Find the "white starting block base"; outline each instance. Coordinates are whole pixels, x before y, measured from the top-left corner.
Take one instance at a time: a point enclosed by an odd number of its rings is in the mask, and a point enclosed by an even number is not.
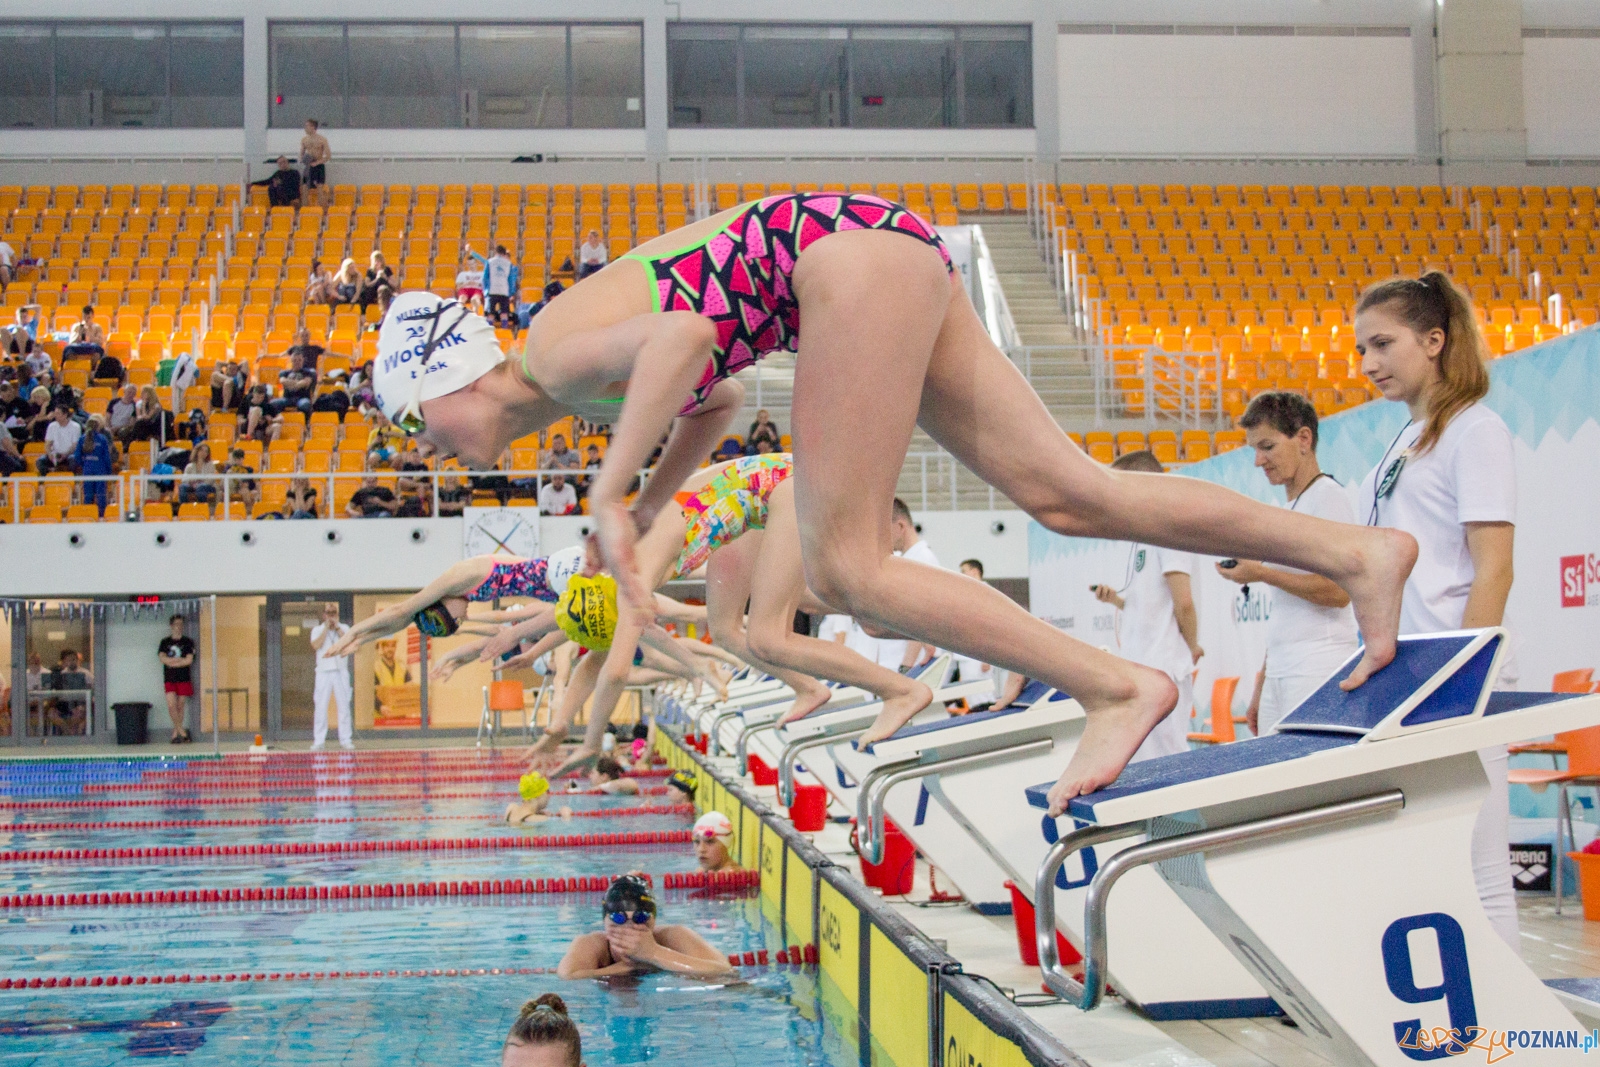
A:
[[[1153,842],[1143,847],[1166,882],[1293,1016],[1318,1053],[1336,1064],[1405,1065],[1431,1059],[1459,1059],[1434,1047],[1451,1034],[1487,1044],[1498,1031],[1572,1033],[1580,1028],[1572,1014],[1491,929],[1477,898],[1470,861],[1471,830],[1488,788],[1476,750],[1600,723],[1600,698],[1491,693],[1504,631],[1403,638],[1396,662],[1350,696],[1336,691],[1352,660],[1270,736],[1134,765],[1108,789],[1074,801],[1070,814],[1097,826],[1144,828]],[[1541,1048],[1529,1063],[1585,1063],[1581,1049]],[[1044,806],[1048,781],[1027,791],[1033,804]],[[1107,943],[1090,936],[1090,967]]]

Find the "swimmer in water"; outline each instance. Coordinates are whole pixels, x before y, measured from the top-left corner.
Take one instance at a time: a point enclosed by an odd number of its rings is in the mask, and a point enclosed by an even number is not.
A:
[[[695,823],[692,830],[692,838],[697,861],[702,870],[710,872],[734,870],[740,869],[731,852],[733,829],[731,821],[722,812],[712,811],[704,814]]]
[[[590,776],[590,787],[601,791],[609,795],[639,795],[640,789],[638,782],[634,779],[625,777],[622,767],[615,759],[602,755],[596,761]]]
[[[696,933],[681,925],[657,926],[657,907],[646,878],[635,873],[619,877],[612,881],[602,905],[603,931],[580,935],[572,943],[556,969],[562,979],[596,978],[661,971],[717,979],[734,973],[725,956]]]
[[[504,1042],[501,1057],[501,1067],[584,1067],[580,1034],[561,997],[553,993],[545,993],[523,1005]]]

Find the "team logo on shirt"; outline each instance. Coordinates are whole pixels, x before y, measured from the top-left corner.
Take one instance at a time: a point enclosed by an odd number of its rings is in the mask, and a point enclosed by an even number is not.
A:
[[[1586,554],[1560,557],[1560,594],[1562,607],[1600,606],[1600,555]]]
[[[1145,549],[1141,548],[1136,551],[1134,563],[1134,569],[1136,573],[1142,572],[1145,566],[1146,562],[1147,553]]]

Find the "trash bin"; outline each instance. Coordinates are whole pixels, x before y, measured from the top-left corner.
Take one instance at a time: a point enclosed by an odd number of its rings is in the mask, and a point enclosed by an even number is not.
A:
[[[113,704],[112,708],[115,720],[117,741],[118,745],[141,745],[146,743],[148,719],[152,705],[147,702],[125,702]]]

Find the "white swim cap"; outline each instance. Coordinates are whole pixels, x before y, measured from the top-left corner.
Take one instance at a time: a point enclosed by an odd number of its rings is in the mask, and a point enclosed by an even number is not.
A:
[[[709,811],[700,817],[693,826],[692,836],[695,840],[730,839],[734,831],[731,822],[725,814],[717,811]]]
[[[431,335],[437,343],[427,361],[420,399],[424,401],[453,393],[471,384],[506,360],[491,325],[484,319],[453,300],[446,300],[431,292],[421,291],[396,295],[382,323],[372,380],[377,406],[391,422],[397,420],[412,398],[417,372]]]
[[[582,571],[585,561],[585,548],[580,545],[560,550],[547,557],[546,584],[558,597],[566,592],[571,578]]]

